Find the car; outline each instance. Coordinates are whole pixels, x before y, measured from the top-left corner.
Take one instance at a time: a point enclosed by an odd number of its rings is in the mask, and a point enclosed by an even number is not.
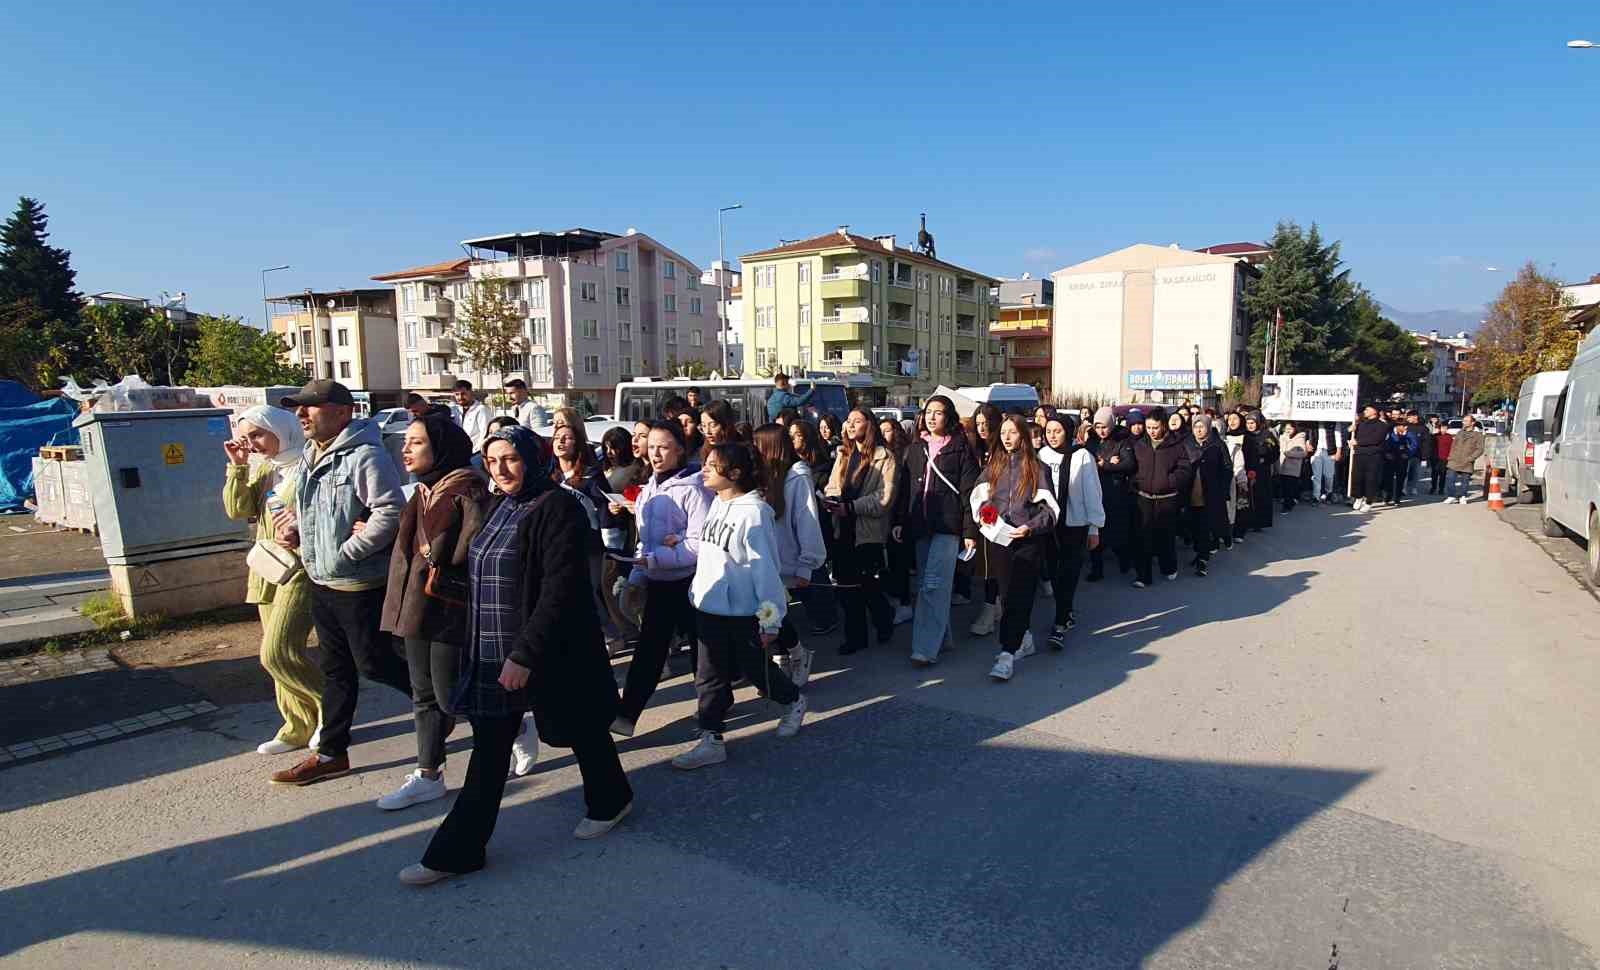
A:
[[[380,434],[402,433],[411,421],[410,413],[406,408],[398,407],[380,410],[374,417],[378,425]]]
[[[1584,575],[1592,588],[1600,588],[1600,330],[1595,331],[1583,342],[1572,364],[1550,420],[1530,419],[1525,430],[1527,437],[1536,441],[1547,439],[1550,443],[1544,477],[1543,531],[1554,539],[1570,533],[1588,545]]]
[[[986,386],[955,387],[957,393],[972,401],[994,405],[1003,413],[1016,413],[1031,416],[1040,402],[1037,389],[1031,385],[1020,384],[993,383]]]
[[[1446,432],[1453,436],[1459,433],[1463,427],[1463,421],[1460,417],[1449,419],[1446,423]]]
[[[1509,487],[1519,503],[1529,501],[1536,503],[1543,501],[1544,477],[1551,441],[1536,440],[1528,436],[1527,427],[1533,420],[1549,424],[1568,375],[1567,371],[1542,371],[1530,376],[1521,385],[1514,417],[1510,423],[1507,456]]]
[[[871,408],[872,414],[881,421],[885,419],[899,421],[908,419],[915,420],[919,410],[911,406],[879,406]]]

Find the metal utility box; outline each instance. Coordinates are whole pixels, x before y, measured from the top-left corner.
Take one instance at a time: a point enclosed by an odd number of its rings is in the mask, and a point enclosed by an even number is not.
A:
[[[95,530],[97,526],[91,482],[92,477],[88,463],[84,461],[64,461],[59,464],[65,508],[64,525],[71,529]]]
[[[249,538],[249,523],[229,519],[224,513],[221,497],[225,457],[221,444],[231,435],[228,410],[208,408],[179,410],[85,413],[73,422],[80,431],[91,496],[104,555],[111,565],[125,564],[150,554]]]

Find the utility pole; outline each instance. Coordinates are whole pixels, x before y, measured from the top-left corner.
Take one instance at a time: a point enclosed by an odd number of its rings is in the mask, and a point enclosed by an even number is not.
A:
[[[1198,403],[1202,410],[1204,406],[1204,393],[1201,386],[1200,371],[1200,349],[1198,344],[1194,344],[1194,377],[1195,395]]]
[[[719,295],[718,305],[719,311],[719,330],[721,346],[721,370],[723,378],[727,379],[729,364],[728,337],[728,309],[726,299],[726,281],[727,269],[724,248],[723,213],[742,208],[742,202],[718,208],[718,232],[719,246],[718,259],[719,265],[717,271]]]

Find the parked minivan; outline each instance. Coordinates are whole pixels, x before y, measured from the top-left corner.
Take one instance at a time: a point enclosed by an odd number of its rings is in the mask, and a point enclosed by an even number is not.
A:
[[[1550,443],[1545,475],[1544,533],[1555,538],[1569,532],[1587,544],[1586,578],[1592,587],[1600,588],[1600,330],[1595,331],[1584,341],[1568,373],[1567,379],[1549,421],[1532,420],[1526,434],[1532,439],[1547,438]]]
[[[1548,428],[1561,392],[1567,380],[1568,371],[1547,371],[1534,374],[1525,380],[1521,386],[1509,433],[1510,443],[1507,454],[1510,488],[1520,504],[1527,493],[1535,503],[1543,501],[1545,471],[1551,442],[1535,440],[1526,434],[1529,421],[1540,421]]]

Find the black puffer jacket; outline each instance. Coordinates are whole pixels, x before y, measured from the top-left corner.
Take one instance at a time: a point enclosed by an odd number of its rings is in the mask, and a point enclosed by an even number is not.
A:
[[[963,435],[956,433],[936,458],[937,473],[929,469],[928,445],[925,440],[914,441],[906,450],[904,463],[908,485],[900,500],[896,521],[906,528],[906,541],[937,534],[976,539],[979,535],[977,524],[971,519],[969,505],[971,493],[979,478],[980,468],[977,458]]]
[[[1138,466],[1134,476],[1135,490],[1145,496],[1175,495],[1186,503],[1194,472],[1187,450],[1179,438],[1169,433],[1156,444],[1146,435],[1139,438],[1134,446]]]

